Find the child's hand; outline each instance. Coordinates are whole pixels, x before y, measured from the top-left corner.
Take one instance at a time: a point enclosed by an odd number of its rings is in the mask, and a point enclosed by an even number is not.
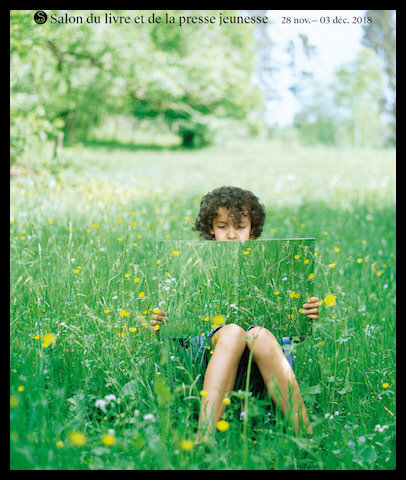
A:
[[[159,325],[164,324],[168,321],[168,319],[165,313],[157,308],[155,308],[152,315],[151,316],[150,322],[151,330],[159,330]]]
[[[318,309],[319,303],[319,299],[316,297],[311,297],[306,301],[308,302],[303,305],[303,309],[302,312],[303,314],[308,316],[309,319],[316,320],[319,318],[319,313]]]

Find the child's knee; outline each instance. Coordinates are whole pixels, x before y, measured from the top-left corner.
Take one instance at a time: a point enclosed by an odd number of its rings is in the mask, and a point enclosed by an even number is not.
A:
[[[273,333],[264,327],[258,327],[260,326],[249,329],[246,335],[249,339],[247,343],[250,349],[254,344],[266,342],[269,347],[279,347],[279,343]]]
[[[214,344],[222,343],[221,345],[234,350],[243,350],[246,345],[246,339],[245,341],[246,334],[243,328],[236,324],[227,324],[215,333],[212,340]]]

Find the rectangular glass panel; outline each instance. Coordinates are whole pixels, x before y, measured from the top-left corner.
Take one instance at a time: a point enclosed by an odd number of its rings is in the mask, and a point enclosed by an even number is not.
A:
[[[202,240],[194,241],[187,240],[151,242],[149,256],[150,268],[146,268],[146,282],[149,286],[149,304],[151,309],[157,306],[167,314],[169,321],[161,330],[161,336],[184,337],[199,335],[222,323],[236,323],[246,329],[250,325],[263,326],[271,330],[277,338],[283,336],[301,336],[310,334],[311,322],[298,311],[312,293],[314,258],[314,238],[282,239],[222,242]]]

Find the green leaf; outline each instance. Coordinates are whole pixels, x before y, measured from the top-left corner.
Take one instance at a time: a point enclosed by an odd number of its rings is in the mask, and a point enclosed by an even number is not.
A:
[[[160,375],[156,375],[155,378],[155,386],[154,384],[155,393],[157,396],[159,403],[163,403],[168,402],[170,401],[172,397],[171,393],[169,389]]]

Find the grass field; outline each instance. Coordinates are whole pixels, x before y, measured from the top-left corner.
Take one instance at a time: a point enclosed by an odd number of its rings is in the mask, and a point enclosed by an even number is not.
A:
[[[51,174],[52,166],[35,176],[18,176],[11,179],[10,277],[10,469],[393,469],[396,465],[396,350],[395,151],[345,150],[257,142],[195,151],[118,149],[83,147],[64,152],[69,168]],[[184,361],[183,353],[145,328],[149,313],[142,263],[147,253],[143,248],[150,240],[199,238],[190,230],[202,195],[220,185],[237,185],[254,191],[267,207],[267,219],[262,238],[316,238],[313,293],[323,300],[313,335],[294,349],[294,367],[314,430],[313,437],[294,436],[270,401],[242,391],[232,393],[224,415],[229,429],[217,432],[213,445],[193,447],[203,377],[193,365]]]

